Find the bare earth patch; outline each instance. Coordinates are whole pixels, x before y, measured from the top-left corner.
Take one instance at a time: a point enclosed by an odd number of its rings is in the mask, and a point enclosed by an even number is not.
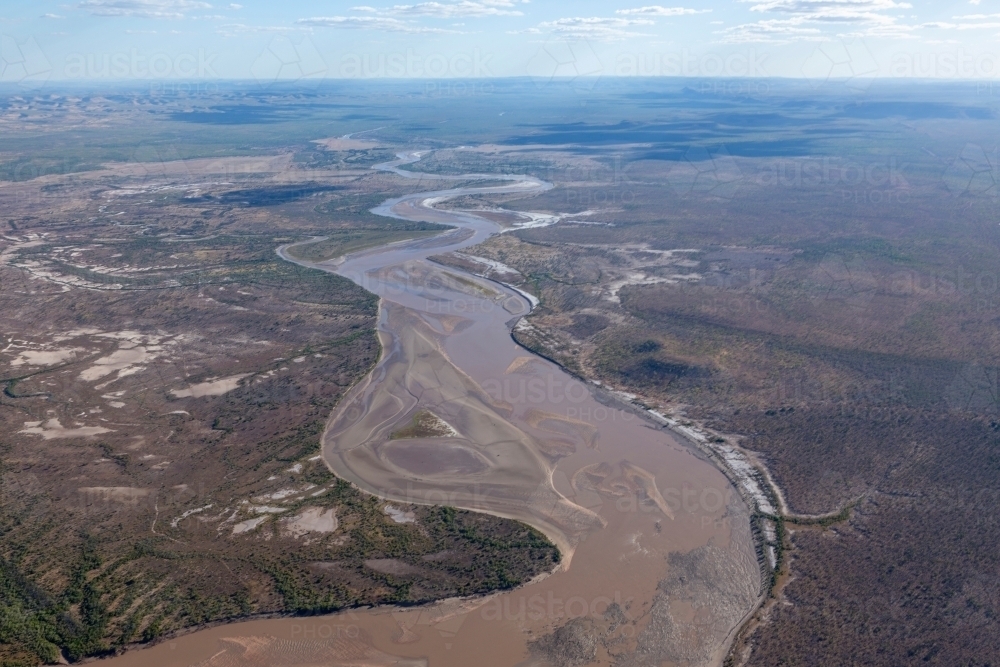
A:
[[[335,151],[358,150],[365,150],[373,148],[377,146],[377,142],[351,138],[348,136],[316,140],[313,142],[328,150]]]
[[[88,426],[64,427],[56,417],[43,422],[25,422],[25,428],[18,433],[40,435],[46,440],[61,438],[90,437],[113,431],[111,429],[95,426]]]
[[[135,487],[79,487],[78,492],[85,496],[88,500],[95,501],[110,501],[134,504],[150,495],[152,489]]]
[[[293,517],[286,518],[282,522],[285,533],[294,538],[299,538],[311,532],[324,533],[330,533],[336,531],[339,525],[335,508],[327,509],[316,507],[309,507]]]
[[[387,558],[385,559],[369,559],[364,561],[365,566],[376,571],[381,573],[400,576],[401,575],[417,574],[421,572],[420,569],[396,559]]]
[[[47,366],[65,362],[75,358],[77,353],[83,351],[82,348],[62,348],[64,349],[44,350],[27,350],[20,353],[17,358],[10,362],[10,366],[15,367],[24,365],[35,366]]]
[[[176,398],[215,396],[224,394],[238,387],[240,380],[250,374],[239,374],[233,376],[211,380],[205,382],[189,385],[187,389],[171,390],[170,394]]]

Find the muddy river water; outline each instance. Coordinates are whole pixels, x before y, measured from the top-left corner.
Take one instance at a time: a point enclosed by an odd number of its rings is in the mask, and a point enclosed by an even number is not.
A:
[[[335,473],[367,491],[400,503],[444,504],[518,519],[539,529],[558,545],[564,557],[558,570],[517,589],[484,598],[451,600],[420,608],[356,610],[327,616],[249,621],[203,630],[107,661],[114,665],[236,666],[404,665],[510,667],[517,665],[709,665],[721,663],[733,633],[761,594],[761,579],[746,507],[724,476],[696,450],[603,389],[577,379],[514,343],[509,331],[532,304],[511,288],[433,263],[427,257],[468,247],[501,230],[495,222],[470,212],[434,208],[435,203],[474,192],[540,191],[551,186],[529,177],[419,175],[428,181],[489,179],[493,185],[435,190],[389,200],[374,212],[404,219],[447,223],[456,229],[432,238],[394,244],[314,266],[345,275],[381,297],[379,332],[385,353],[372,374],[350,391],[331,418],[323,438],[323,457]],[[412,153],[379,168],[409,178],[417,177],[401,167],[420,158]],[[415,415],[433,426],[404,439],[389,436],[413,423]]]

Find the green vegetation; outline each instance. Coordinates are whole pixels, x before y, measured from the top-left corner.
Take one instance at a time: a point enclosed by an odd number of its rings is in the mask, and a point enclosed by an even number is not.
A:
[[[387,603],[412,604],[448,596],[476,594],[515,586],[558,563],[559,551],[537,531],[517,522],[441,507],[414,507],[415,524],[396,524],[383,512],[384,502],[334,478],[319,462],[307,465],[302,478],[329,491],[285,505],[289,516],[307,507],[335,508],[341,528],[333,535],[302,544],[283,536],[275,519],[256,530],[273,536],[269,542],[250,537],[228,547],[225,536],[208,550],[188,544],[208,536],[183,530],[163,528],[171,538],[153,536],[140,540],[123,554],[118,549],[118,536],[97,530],[76,540],[76,556],[67,562],[61,585],[41,587],[34,582],[40,565],[50,565],[34,550],[42,546],[25,542],[7,514],[2,532],[9,555],[0,560],[0,665],[14,665],[56,660],[60,652],[71,660],[107,653],[136,641],[149,641],[182,628],[220,620],[232,620],[263,612],[324,613],[351,606]],[[311,455],[323,421],[317,421],[293,437],[255,446],[264,455],[254,467],[264,473],[287,467],[290,458]],[[386,574],[366,564],[382,558],[405,564],[399,574]],[[259,595],[262,585],[276,596]]]
[[[295,154],[295,162],[305,168],[310,169],[318,169],[335,167],[350,168],[369,168],[377,164],[391,161],[395,159],[395,153],[388,149],[357,149],[334,151],[315,146],[311,146],[300,151]]]
[[[0,269],[0,319],[5,345],[17,338],[46,349],[61,332],[78,352],[51,365],[9,364],[14,354],[1,359],[0,423],[6,435],[0,441],[0,666],[26,665],[99,656],[205,624],[268,614],[301,614],[383,603],[406,604],[515,586],[558,563],[558,550],[534,530],[513,521],[427,507],[408,508],[417,522],[397,525],[384,511],[384,503],[333,477],[316,456],[326,419],[349,387],[370,370],[379,355],[375,323],[378,299],[345,278],[285,262],[274,252],[277,246],[321,232],[337,239],[339,250],[438,233],[444,226],[385,222],[366,212],[383,196],[282,183],[273,188],[256,176],[190,197],[172,192],[153,200],[124,198],[127,215],[108,217],[85,195],[61,213],[27,214],[8,224],[11,238],[43,230],[46,242],[21,246]],[[114,426],[98,438],[68,437],[40,443],[38,436],[18,433],[29,419],[96,422],[110,411],[129,428]],[[124,345],[154,348],[138,372],[86,382],[80,372]],[[337,530],[300,535],[287,527],[301,512],[335,512]],[[236,386],[218,394],[182,396],[178,390],[227,377],[240,377]],[[284,509],[258,524],[252,506],[268,504]],[[291,487],[296,497],[268,498]],[[65,287],[85,280],[88,289]]]
[[[319,550],[306,547],[286,552],[260,563],[259,567],[271,575],[287,609],[299,613],[325,613],[350,606],[384,603],[413,604],[456,595],[470,595],[511,588],[531,578],[529,573],[550,569],[559,562],[559,551],[533,528],[514,522],[501,522],[486,516],[446,507],[415,507],[416,525],[393,523],[383,512],[384,502],[362,494],[345,482],[339,481],[331,492],[321,500],[341,509],[349,538],[344,546]],[[389,574],[370,568],[367,562],[389,558],[404,565],[398,574]],[[364,591],[360,582],[374,590]]]
[[[422,410],[414,414],[408,425],[392,433],[389,439],[402,439],[432,437],[446,437],[452,435],[453,431],[438,416],[427,410]]]
[[[1000,564],[996,480],[1000,472],[997,315],[1000,299],[995,187],[973,187],[959,155],[995,130],[993,110],[980,121],[963,121],[962,130],[928,142],[883,116],[828,120],[845,135],[812,144],[804,156],[747,152],[755,138],[740,135],[739,186],[728,193],[670,191],[687,146],[671,156],[669,146],[622,164],[623,184],[597,169],[593,184],[580,185],[568,174],[552,173],[555,188],[529,200],[505,204],[521,210],[560,211],[600,208],[602,225],[562,225],[511,232],[467,251],[502,262],[534,280],[541,303],[515,333],[519,341],[579,374],[633,393],[719,432],[740,436],[741,446],[758,453],[783,493],[793,515],[776,520],[778,571],[772,604],[735,648],[732,664],[992,664],[1000,651],[1000,588],[991,574]],[[777,127],[765,134],[768,151],[811,144],[798,131]],[[808,113],[772,106],[773,113],[797,124],[827,116],[822,103],[809,97]],[[847,184],[848,174],[867,167],[888,169],[895,161],[897,179]],[[567,137],[591,126],[594,140],[608,138],[594,124],[553,126],[551,131]],[[924,105],[927,93],[899,89],[889,96]],[[922,128],[944,130],[949,120],[921,118]],[[804,178],[822,163],[829,178]],[[983,107],[966,87],[963,103]]]

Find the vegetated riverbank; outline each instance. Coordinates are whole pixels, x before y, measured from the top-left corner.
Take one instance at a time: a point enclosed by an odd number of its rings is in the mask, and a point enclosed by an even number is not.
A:
[[[821,529],[847,520],[857,500],[829,513],[813,515],[794,513],[789,510],[781,490],[760,457],[740,446],[741,436],[717,431],[685,416],[682,407],[662,406],[655,401],[632,391],[617,389],[598,379],[584,375],[579,367],[560,355],[553,355],[541,341],[546,334],[522,317],[512,328],[511,335],[515,341],[591,385],[594,392],[603,395],[604,400],[622,405],[662,428],[666,428],[692,445],[723,472],[751,510],[751,522],[764,594],[756,607],[734,631],[730,650],[726,658],[726,665],[737,664],[747,650],[744,642],[780,597],[782,589],[789,579],[788,567],[791,545],[789,530]],[[459,267],[483,278],[494,281],[521,292],[529,288],[517,271],[496,261],[467,254],[453,253],[449,256],[434,258],[444,265]],[[531,295],[533,305],[539,304],[538,297]],[[504,280],[520,282],[518,287]]]
[[[762,591],[745,502],[733,495],[716,508],[702,511],[697,529],[691,516],[678,520],[655,486],[671,489],[693,481],[725,494],[729,484],[717,468],[665,435],[655,436],[638,419],[582,420],[573,418],[557,396],[514,400],[484,394],[489,383],[504,377],[578,383],[519,346],[509,347],[510,319],[528,311],[509,291],[526,292],[502,279],[500,292],[425,263],[425,254],[460,250],[497,232],[497,223],[465,211],[434,209],[435,204],[472,191],[465,187],[405,196],[377,207],[376,212],[401,219],[456,223],[470,235],[441,242],[420,242],[381,253],[363,253],[323,265],[390,297],[381,304],[380,335],[394,353],[378,366],[379,384],[359,385],[331,421],[324,438],[324,459],[342,476],[384,497],[396,498],[403,487],[411,493],[455,494],[455,505],[518,518],[558,538],[582,569],[568,568],[536,591],[609,599],[630,593],[638,609],[654,604],[656,621],[635,625],[644,614],[630,620],[632,650],[700,662],[714,656]],[[413,425],[429,415],[452,442],[440,441],[419,462],[398,447],[398,434],[415,435]],[[642,567],[614,575],[604,584],[579,572],[642,555]],[[481,623],[475,619],[467,637],[495,637],[512,630],[520,638],[525,630]],[[690,630],[680,630],[689,622],[683,609],[670,609],[673,600],[695,600],[703,611]],[[637,514],[617,509],[623,488],[631,499],[656,504]],[[580,399],[589,410],[609,404],[606,396],[594,397],[584,390]],[[472,484],[490,489],[479,498],[465,496]],[[635,413],[634,405],[616,404],[613,414]],[[550,642],[533,642],[523,650],[534,652]],[[552,633],[551,625],[543,623],[531,632]],[[601,629],[609,642],[618,626]],[[637,539],[645,534],[643,548],[637,550]],[[601,530],[601,541],[586,537]],[[452,458],[436,462],[443,451]]]
[[[761,594],[747,508],[735,494],[695,515],[676,515],[659,493],[691,483],[728,494],[729,483],[718,470],[675,439],[647,428],[628,405],[610,421],[574,419],[555,396],[508,407],[486,393],[480,383],[498,378],[578,384],[558,368],[510,343],[508,319],[529,310],[519,297],[425,263],[419,257],[440,247],[458,249],[493,232],[493,222],[426,208],[426,193],[394,200],[399,208],[378,207],[394,217],[458,220],[468,234],[410,242],[383,252],[370,250],[321,267],[350,277],[383,297],[379,307],[379,342],[386,347],[377,366],[379,381],[354,384],[327,422],[321,457],[344,479],[378,495],[370,496],[394,522],[416,512],[399,505],[403,497],[422,498],[394,491],[431,476],[424,490],[457,507],[510,516],[564,537],[574,564],[547,577],[538,576],[521,592],[497,593],[494,608],[485,608],[486,597],[470,598],[456,618],[445,603],[404,612],[405,607],[363,610],[346,615],[362,634],[348,648],[384,659],[418,655],[446,665],[473,661],[505,667],[529,655],[542,660],[554,650],[583,655],[660,656],[679,664],[719,663],[733,632]],[[586,618],[551,613],[526,617],[506,612],[537,598],[586,603]],[[274,619],[227,630],[237,647],[242,633],[274,635],[274,651],[288,635],[289,622]],[[176,645],[198,656],[219,655],[211,630]],[[406,429],[422,424],[437,436],[434,451],[466,453],[435,470],[434,452],[417,446],[428,429]],[[400,568],[392,555],[364,563],[371,569]],[[584,389],[576,405],[591,411],[603,405]],[[467,307],[472,303],[485,306],[456,318],[443,304]],[[159,648],[150,653],[179,666],[181,654]],[[480,497],[464,502],[461,490],[491,484]],[[570,499],[556,490],[553,475],[575,488]],[[121,664],[134,665],[140,656],[124,656]],[[697,619],[688,614],[691,602],[699,605]],[[620,508],[619,500],[634,501],[632,510]],[[351,394],[361,399],[352,413]],[[448,628],[462,624],[460,637]],[[483,654],[490,641],[498,648]],[[427,455],[409,456],[416,448]]]
[[[769,609],[780,600],[783,587],[790,581],[789,562],[793,547],[789,537],[789,530],[822,529],[848,520],[857,500],[829,513],[813,515],[790,512],[780,488],[774,481],[764,462],[754,453],[739,446],[740,435],[719,432],[684,416],[681,408],[670,410],[643,396],[607,386],[602,381],[580,375],[579,371],[564,364],[561,359],[547,354],[544,347],[534,345],[525,333],[534,327],[521,325],[513,327],[512,338],[525,347],[559,365],[566,371],[594,385],[596,391],[605,393],[609,399],[634,408],[638,414],[681,437],[704,454],[725,474],[751,510],[751,522],[764,593],[757,605],[734,631],[724,664],[728,667],[742,663],[750,653],[746,642],[757,626],[765,620]]]
[[[560,558],[557,549],[529,526],[497,517],[391,503],[405,520],[396,521],[385,502],[336,479],[318,459],[319,437],[332,409],[357,378],[366,376],[379,357],[374,296],[344,278],[287,263],[274,255],[274,244],[299,234],[294,211],[258,217],[224,203],[163,202],[142,197],[130,202],[129,216],[155,221],[155,237],[112,218],[85,226],[51,223],[69,213],[46,212],[38,224],[25,220],[4,239],[0,278],[13,288],[0,293],[4,355],[0,369],[9,386],[0,398],[0,545],[0,663],[14,665],[112,655],[217,624],[391,603],[403,605],[509,589],[551,570]],[[103,205],[111,185],[76,181],[80,212]],[[240,183],[212,183],[204,187],[222,196]],[[132,184],[128,176],[111,175],[112,183]],[[208,219],[195,235],[187,224]]]

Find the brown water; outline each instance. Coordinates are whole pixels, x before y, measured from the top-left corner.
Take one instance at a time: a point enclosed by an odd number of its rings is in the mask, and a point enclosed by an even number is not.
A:
[[[516,590],[484,598],[446,601],[422,608],[361,610],[321,617],[251,621],[204,630],[111,660],[114,665],[420,665],[447,666],[580,665],[719,665],[733,632],[760,595],[760,576],[745,506],[723,475],[695,451],[605,391],[579,381],[514,343],[509,329],[531,304],[514,290],[432,263],[426,257],[471,246],[499,230],[496,223],[468,212],[435,210],[434,201],[479,191],[543,190],[548,184],[526,177],[513,177],[507,186],[442,190],[390,200],[375,212],[405,219],[444,222],[459,228],[441,236],[359,253],[339,263],[313,265],[345,275],[382,297],[379,327],[385,354],[372,374],[350,392],[331,419],[323,438],[323,456],[336,474],[375,494],[399,502],[449,505],[519,519],[543,531],[564,553],[560,570]],[[455,431],[447,436],[389,439],[420,411],[430,411]],[[410,178],[399,166],[419,158],[415,155],[381,167]]]

